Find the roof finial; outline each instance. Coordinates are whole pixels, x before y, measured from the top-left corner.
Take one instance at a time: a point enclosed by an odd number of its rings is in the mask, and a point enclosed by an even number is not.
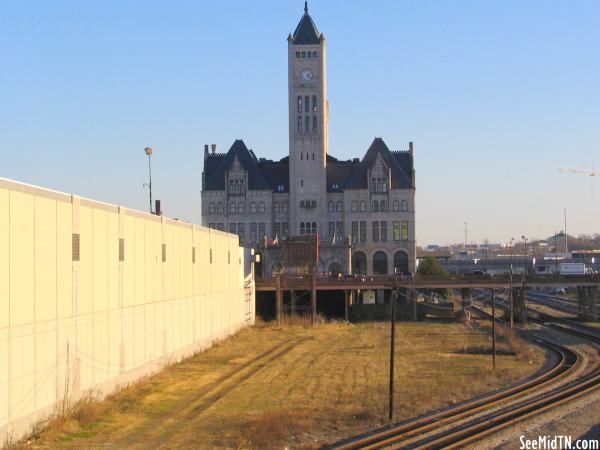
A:
[[[308,13],[308,7],[307,3],[309,2],[305,1],[304,12],[307,13]]]

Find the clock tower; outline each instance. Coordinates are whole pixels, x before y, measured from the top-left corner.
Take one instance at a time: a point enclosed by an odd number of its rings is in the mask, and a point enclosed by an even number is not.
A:
[[[289,175],[290,207],[290,231],[292,235],[309,234],[318,234],[323,238],[326,234],[326,160],[328,149],[328,103],[326,95],[326,44],[324,35],[320,33],[308,12],[308,7],[305,1],[304,13],[295,31],[288,38],[288,81],[289,103]]]

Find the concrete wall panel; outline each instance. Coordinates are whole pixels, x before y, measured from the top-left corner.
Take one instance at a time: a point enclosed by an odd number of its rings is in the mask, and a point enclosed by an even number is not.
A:
[[[0,330],[9,326],[10,313],[9,308],[10,280],[10,274],[9,269],[10,265],[10,213],[9,190],[0,188]],[[3,388],[1,375],[2,365],[6,363],[0,360],[0,406],[2,402],[1,396]],[[0,409],[0,424],[2,415],[2,409]]]

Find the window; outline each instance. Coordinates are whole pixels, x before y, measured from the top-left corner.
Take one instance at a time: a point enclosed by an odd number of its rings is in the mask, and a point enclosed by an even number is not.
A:
[[[229,224],[229,233],[234,234],[236,234],[236,224],[237,223],[233,222]]]
[[[307,51],[307,57],[310,58],[311,58],[312,54],[313,53],[309,51],[308,53]]]
[[[303,235],[305,234],[305,226],[304,222],[301,222],[300,227],[300,234]]]
[[[285,188],[284,189],[284,185],[280,184],[278,185],[277,186],[277,192],[284,192]]]
[[[400,206],[398,200],[395,200],[393,203],[393,210],[394,212],[398,212],[400,208]]]
[[[315,115],[313,115],[312,124],[312,129],[313,133],[316,133],[317,131],[317,116]]]
[[[301,156],[301,160],[303,160],[303,153],[301,153],[300,156]]]
[[[265,223],[264,222],[260,222],[258,225],[258,235],[259,239],[263,239],[266,235]]]
[[[217,229],[221,231],[224,231],[224,223],[217,223]]]
[[[216,211],[215,204],[216,203],[212,202],[208,204],[210,205],[209,206],[208,210],[209,214],[214,214]]]
[[[288,222],[282,222],[281,227],[282,232],[282,236],[288,236],[289,232],[289,229]]]
[[[356,201],[352,201],[351,206],[351,211],[353,212],[357,212],[358,210],[358,202]]]
[[[380,224],[380,240],[383,241],[387,241],[387,221],[381,221]]]
[[[401,273],[409,273],[409,267],[408,254],[403,251],[397,251],[394,256],[394,273],[398,274]]]
[[[240,202],[238,204],[238,213],[240,214],[244,214],[245,211],[245,207],[244,203]]]
[[[308,113],[310,111],[309,96],[307,95],[304,100],[305,100],[305,111],[303,112]],[[308,127],[307,130],[308,132]]]
[[[386,200],[382,200],[380,203],[380,211],[383,212],[387,212],[388,208],[387,206],[387,202]]]
[[[288,211],[288,203],[287,201],[283,201],[282,204],[282,211],[283,213],[287,213]]]
[[[360,221],[360,235],[359,237],[361,242],[367,241],[366,240],[366,221]]]
[[[401,206],[401,210],[404,212],[408,211],[408,201],[406,200],[402,200]]]
[[[372,211],[374,212],[378,212],[379,210],[379,204],[377,200],[373,200],[375,201],[372,201]]]
[[[302,118],[303,117],[299,116],[297,118],[297,132],[300,133],[302,132]]]
[[[166,245],[164,242],[162,245],[162,261],[163,263],[166,262]]]
[[[296,58],[300,58],[300,53],[298,50],[296,53]]]
[[[316,222],[312,222],[312,234],[317,234],[317,226]]]
[[[313,57],[317,57],[317,51],[313,51]]]
[[[383,191],[383,192],[387,192],[387,181],[384,180],[382,185]]]
[[[372,221],[372,238],[373,242],[378,242],[379,240],[379,223],[378,221],[374,221],[373,223]]]
[[[257,242],[257,223],[251,223],[250,226],[250,242]]]
[[[317,112],[317,96],[315,95],[313,95],[312,100],[312,112],[315,113]]]
[[[258,207],[258,212],[260,213],[264,213],[265,211],[265,203],[263,202],[259,202]]]
[[[352,221],[351,226],[351,233],[353,243],[358,241],[359,230],[358,225],[358,221]]]
[[[401,224],[401,237],[403,241],[407,241],[408,239],[408,221],[402,221]]]
[[[361,202],[360,200],[360,212],[365,212],[366,210],[366,203],[363,199]]]
[[[80,261],[80,234],[76,233],[72,233],[72,261]]]
[[[250,205],[250,213],[256,213],[257,211],[257,207],[256,202],[251,202]]]
[[[245,239],[245,224],[243,223],[238,223],[238,235],[241,241],[243,242]]]
[[[275,201],[273,205],[274,211],[275,213],[279,213],[280,211],[280,203],[277,201]]]
[[[298,96],[297,99],[297,111],[298,113],[302,113],[302,96]]]
[[[310,129],[310,119],[308,115],[306,116],[305,117],[305,133],[308,133]]]
[[[386,275],[388,271],[387,268],[387,255],[381,251],[377,251],[373,256],[373,275]]]
[[[235,202],[231,202],[229,206],[229,213],[236,213],[236,204]]]
[[[281,236],[281,223],[279,222],[274,222],[273,227],[273,233],[274,237],[278,237]]]
[[[328,204],[328,210],[330,213],[335,212],[335,203],[333,201],[329,201]]]
[[[217,213],[219,214],[223,214],[224,210],[223,203],[219,202],[217,204]]]
[[[306,57],[306,52],[304,51],[301,52],[301,57],[304,58]]]
[[[305,206],[305,202],[306,201],[302,200],[300,202],[300,208],[304,208]]]
[[[300,182],[300,186],[303,187],[303,179],[301,179]]]
[[[125,251],[124,240],[123,238],[119,238],[119,261],[121,262],[125,260]]]
[[[354,274],[366,274],[366,255],[362,252],[355,252],[353,255],[353,270]]]
[[[343,210],[343,205],[342,201],[337,201],[336,204],[336,211],[338,212],[342,212]]]
[[[209,223],[209,225],[208,225],[210,229],[216,229],[216,224],[214,223]]]
[[[315,158],[315,154],[313,152],[312,154],[312,160],[316,159]]]
[[[339,190],[339,184],[332,184],[331,186],[332,190]]]
[[[330,239],[333,238],[333,237],[335,233],[335,222],[333,221],[329,221],[328,224],[328,235]]]
[[[341,221],[337,221],[336,224],[336,232],[338,235],[338,237],[343,237],[344,230],[343,229],[343,222]]]
[[[396,241],[400,241],[401,239],[401,232],[400,221],[393,221],[393,240]]]

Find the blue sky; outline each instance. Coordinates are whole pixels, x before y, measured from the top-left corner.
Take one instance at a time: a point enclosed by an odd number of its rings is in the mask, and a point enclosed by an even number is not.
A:
[[[504,241],[520,235],[545,237],[562,228],[563,206],[567,207],[571,234],[600,232],[600,182],[593,178],[559,173],[558,167],[600,168],[600,1],[482,1],[310,0],[310,12],[328,42],[328,94],[331,105],[330,153],[339,158],[362,157],[374,136],[382,136],[392,150],[404,149],[414,140],[417,176],[417,244],[463,241],[464,222],[469,222],[469,241]],[[271,0],[239,1],[75,1],[4,1],[0,9],[0,176],[140,209],[147,209],[145,146],[153,146],[153,188],[167,215],[199,223],[203,144],[217,143],[224,152],[239,137],[260,156],[277,159],[287,154],[287,37],[302,15],[303,1]]]

